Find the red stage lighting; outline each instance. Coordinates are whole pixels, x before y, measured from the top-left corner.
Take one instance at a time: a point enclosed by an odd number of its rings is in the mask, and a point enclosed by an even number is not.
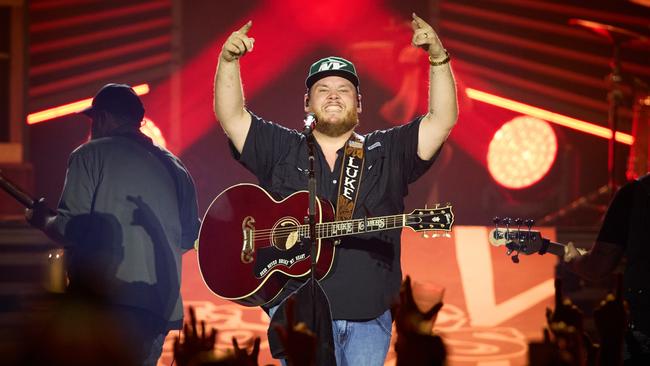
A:
[[[612,139],[612,130],[608,128],[600,126],[596,124],[569,117],[553,112],[505,98],[471,88],[465,88],[466,93],[469,98],[527,115],[535,117],[569,128],[607,139]],[[633,145],[634,139],[631,135],[617,131],[615,135],[616,141],[629,145]]]
[[[92,101],[92,98],[88,98],[79,101],[70,103],[29,114],[27,117],[27,124],[31,125],[70,114],[78,112],[91,105]],[[137,95],[143,95],[149,93],[150,89],[148,84],[141,84],[133,87],[133,88]]]
[[[489,145],[487,157],[488,168],[493,179],[503,186],[512,189],[520,189],[528,187],[540,181],[549,171],[557,156],[557,139],[555,133],[549,123],[533,117],[525,116],[519,116],[504,124],[494,135]]]

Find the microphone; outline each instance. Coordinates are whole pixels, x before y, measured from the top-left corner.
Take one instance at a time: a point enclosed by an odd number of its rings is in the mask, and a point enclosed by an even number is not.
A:
[[[317,124],[317,119],[314,113],[308,113],[305,117],[303,121],[304,124],[303,129],[303,134],[308,135],[312,133],[315,128]]]

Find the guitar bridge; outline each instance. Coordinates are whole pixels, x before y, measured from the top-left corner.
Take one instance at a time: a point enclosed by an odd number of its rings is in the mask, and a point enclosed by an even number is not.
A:
[[[251,263],[253,260],[253,251],[254,245],[253,247],[254,232],[251,230],[243,230],[243,245],[242,250],[240,255],[242,263]]]
[[[255,220],[252,216],[248,216],[242,221],[243,241],[243,245],[240,256],[242,263],[250,263],[253,261],[254,245],[254,234],[255,228],[254,226]]]

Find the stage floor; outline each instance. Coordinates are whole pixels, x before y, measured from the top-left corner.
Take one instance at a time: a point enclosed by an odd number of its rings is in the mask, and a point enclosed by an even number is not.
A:
[[[434,284],[445,288],[444,305],[438,317],[435,328],[444,339],[449,353],[448,364],[452,366],[518,366],[527,364],[527,342],[541,339],[545,320],[545,308],[553,304],[554,284],[554,267],[558,258],[550,254],[542,256],[537,255],[521,256],[520,264],[515,264],[505,255],[505,248],[492,247],[487,239],[491,227],[462,226],[454,228],[451,238],[424,238],[418,233],[404,229],[402,236],[402,266],[404,275],[410,275],[414,281]],[[231,337],[236,337],[242,344],[259,335],[262,339],[259,365],[280,365],[279,361],[271,358],[266,335],[269,319],[261,309],[244,307],[218,298],[207,289],[199,273],[195,251],[184,255],[182,291],[186,306],[194,306],[198,318],[206,321],[207,325],[218,329],[218,341],[217,348],[222,350],[231,347]],[[159,365],[171,365],[173,339],[178,333],[168,335]],[[392,346],[384,365],[395,365],[395,357]],[[554,241],[556,232],[552,229],[542,230],[542,235]]]

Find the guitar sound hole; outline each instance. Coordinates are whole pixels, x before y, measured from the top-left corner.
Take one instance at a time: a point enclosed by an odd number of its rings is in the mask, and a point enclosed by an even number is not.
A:
[[[284,218],[277,223],[273,229],[273,233],[272,240],[274,246],[279,249],[284,251],[290,249],[300,241],[300,236],[298,232],[299,223],[295,219],[291,218]]]

